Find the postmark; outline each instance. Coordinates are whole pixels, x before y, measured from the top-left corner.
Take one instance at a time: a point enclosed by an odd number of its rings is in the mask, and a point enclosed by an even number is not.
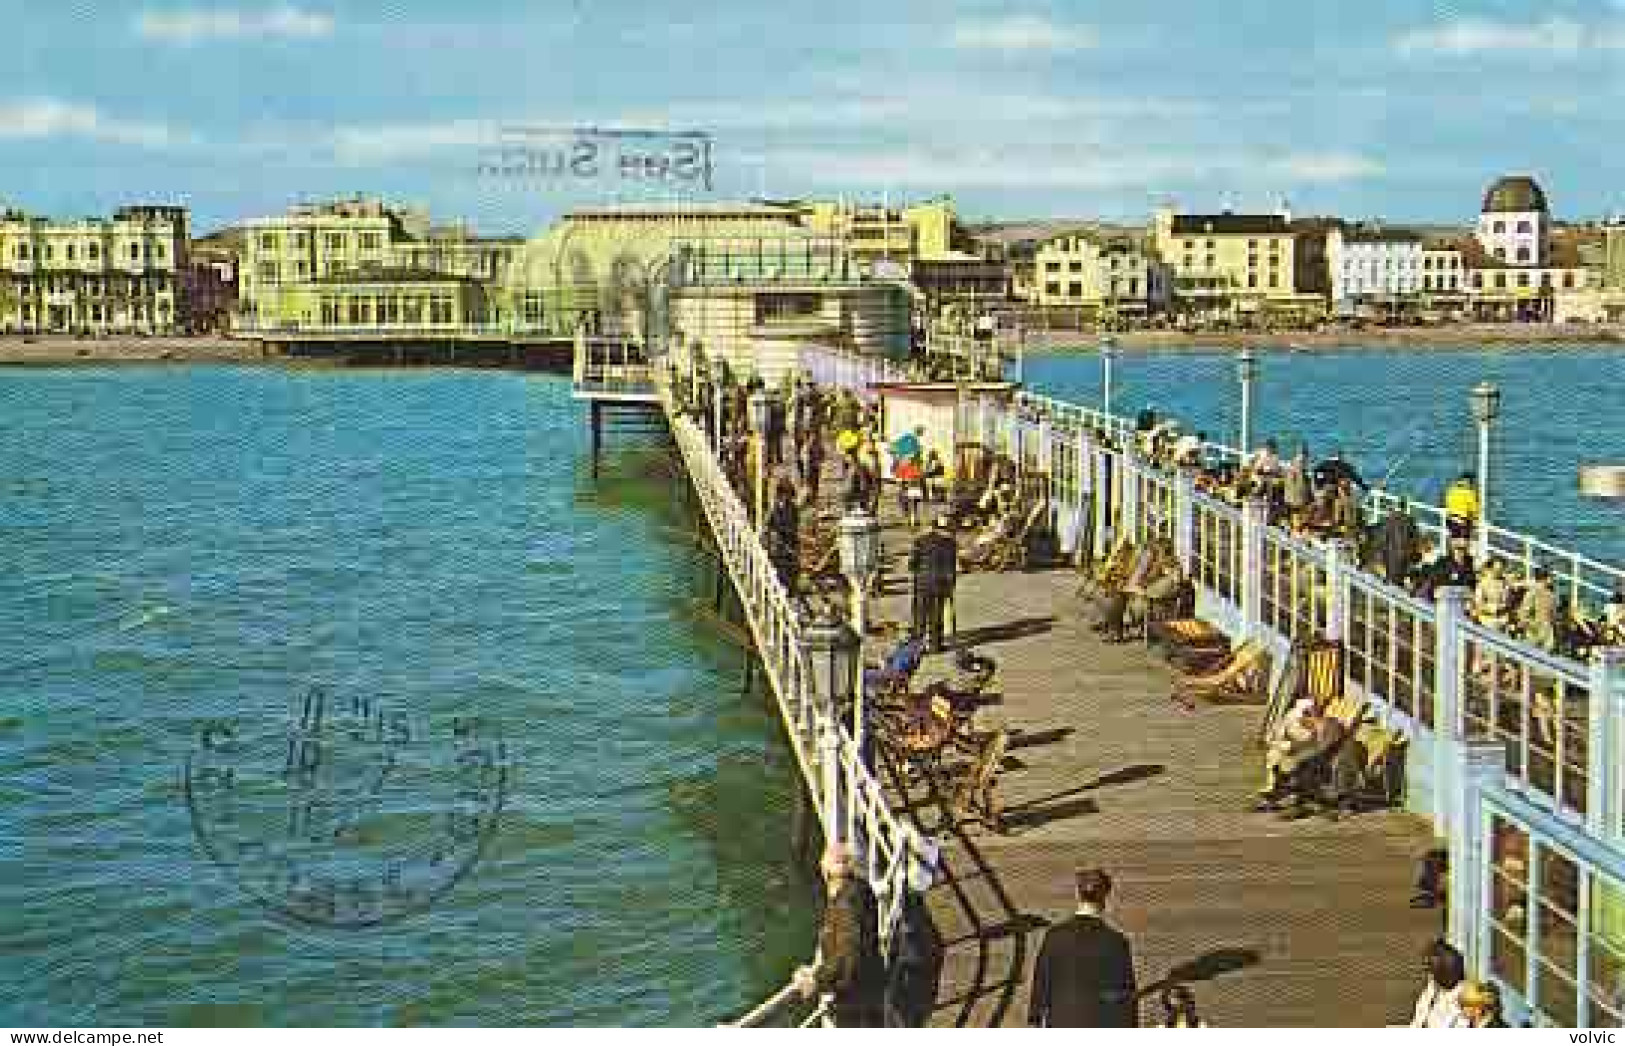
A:
[[[561,128],[532,125],[509,125],[499,128],[495,142],[483,149],[475,170],[479,176],[529,182],[558,180],[634,182],[668,187],[690,187],[699,192],[713,191],[713,137],[705,131],[586,127]]]
[[[307,926],[366,929],[426,910],[473,870],[497,832],[510,776],[507,752],[494,723],[474,716],[453,716],[442,722],[417,719],[391,704],[361,695],[339,700],[315,686],[294,700],[286,720],[215,719],[202,724],[184,769],[183,785],[194,834],[203,851],[238,887],[275,916]]]

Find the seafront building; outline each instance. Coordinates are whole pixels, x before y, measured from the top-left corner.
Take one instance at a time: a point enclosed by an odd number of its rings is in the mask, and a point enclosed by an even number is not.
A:
[[[1324,314],[1326,303],[1325,295],[1298,291],[1296,261],[1298,234],[1285,207],[1276,213],[1240,214],[1227,211],[1215,214],[1182,214],[1167,206],[1157,209],[1152,224],[1154,249],[1173,272],[1173,311],[1195,321],[1250,321],[1302,323]]]
[[[180,206],[134,205],[118,208],[110,218],[52,219],[14,209],[0,210],[0,330],[10,333],[169,334],[181,329],[184,306],[181,276],[188,264],[188,211]]]
[[[1170,281],[1167,269],[1141,241],[1127,235],[1106,235],[1087,227],[1049,237],[1040,243],[1034,254],[1034,293],[1031,300],[1045,312],[1072,311],[1077,322],[1110,323],[1126,318],[1140,320],[1165,309]]]
[[[239,276],[239,327],[249,330],[288,330],[391,327],[459,327],[502,323],[509,315],[500,291],[510,263],[522,244],[517,238],[477,238],[465,227],[433,228],[426,211],[393,206],[376,199],[359,197],[320,204],[301,204],[280,215],[245,224]]]
[[[1339,315],[1352,315],[1364,309],[1370,309],[1384,316],[1397,317],[1417,304],[1422,285],[1424,255],[1422,237],[1411,230],[1354,224],[1333,226],[1327,233],[1326,257],[1329,275],[1332,310]]]

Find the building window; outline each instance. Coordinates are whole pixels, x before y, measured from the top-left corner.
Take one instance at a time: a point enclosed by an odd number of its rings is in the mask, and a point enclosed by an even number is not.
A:
[[[1128,282],[1128,294],[1131,296],[1137,296],[1139,293],[1139,282],[1137,278],[1130,278]]]
[[[1519,273],[1517,282],[1519,287],[1523,287],[1526,288],[1530,286],[1530,279],[1528,273]]]
[[[1517,250],[1517,260],[1521,262],[1527,262],[1531,260],[1531,254],[1530,249],[1526,246],[1520,246]]]
[[[1074,298],[1081,298],[1083,295],[1083,283],[1074,281],[1068,284],[1068,296]]]
[[[1575,285],[1575,280],[1573,272],[1565,272],[1562,278],[1562,284],[1565,289],[1573,289]]]
[[[1054,261],[1050,261],[1045,264],[1045,271],[1048,273],[1059,273],[1062,267],[1060,262]]]
[[[1210,254],[1206,256],[1205,263],[1207,268],[1211,269],[1216,267],[1216,259],[1214,255]]]
[[[757,295],[755,299],[755,322],[760,325],[786,321],[794,321],[817,316],[821,310],[822,299],[818,293],[770,293]]]
[[[70,262],[76,260],[76,248],[74,244],[70,243],[65,246],[66,260]]]
[[[1247,277],[1247,286],[1250,288],[1256,288],[1258,285],[1258,277],[1256,273],[1249,273]]]
[[[1279,286],[1279,275],[1273,272],[1269,275],[1268,282],[1268,286],[1273,289]]]
[[[1248,256],[1247,263],[1249,268],[1256,268],[1258,264],[1258,258],[1256,254],[1251,254]]]
[[[1505,289],[1507,286],[1506,274],[1502,273],[1495,273],[1494,286],[1498,289]]]
[[[346,249],[347,243],[347,236],[342,233],[331,233],[324,236],[324,241],[326,249],[332,251],[341,251]]]
[[[1045,284],[1045,294],[1049,296],[1059,296],[1061,292],[1061,283],[1052,281]]]
[[[54,254],[54,247],[50,244],[46,244],[44,247],[44,260],[49,261],[53,260]]]
[[[1256,250],[1258,245],[1257,239],[1248,239],[1248,246],[1249,250]]]
[[[258,267],[258,275],[261,280],[268,283],[275,282],[278,276],[278,265],[274,262],[261,262]]]
[[[275,234],[267,232],[260,235],[260,245],[263,250],[275,250],[277,247],[277,238]]]
[[[307,246],[307,234],[304,232],[295,232],[291,234],[291,243],[294,248],[302,249]]]
[[[1194,250],[1195,246],[1195,241],[1187,238],[1183,243],[1184,248],[1188,251],[1190,250]]]
[[[375,250],[379,248],[381,241],[380,234],[376,232],[363,232],[359,234],[359,245],[362,250]]]
[[[140,245],[137,243],[130,243],[128,253],[129,260],[137,262],[140,258]]]
[[[1501,234],[1505,232],[1506,228],[1504,221],[1495,221],[1492,227],[1492,231],[1497,234]]]
[[[1521,220],[1517,223],[1516,230],[1519,234],[1528,234],[1532,232],[1532,228],[1531,223],[1527,220]]]
[[[156,259],[163,260],[165,256],[165,249],[163,243],[157,243],[153,245],[153,254]]]
[[[1081,273],[1083,270],[1083,264],[1079,261],[1073,261],[1069,263],[1069,271],[1072,273]]]
[[[88,256],[92,260],[98,260],[100,255],[99,245],[95,243],[91,243],[87,246]]]

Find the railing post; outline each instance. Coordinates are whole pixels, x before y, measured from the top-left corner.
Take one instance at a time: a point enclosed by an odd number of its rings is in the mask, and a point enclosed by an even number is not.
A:
[[[1111,531],[1110,500],[1113,496],[1112,474],[1114,469],[1120,469],[1120,459],[1111,448],[1103,446],[1096,449],[1092,465],[1095,471],[1091,486],[1094,492],[1093,503],[1094,548],[1098,554],[1109,554],[1111,545],[1116,542],[1116,535]]]
[[[1437,834],[1449,836],[1457,830],[1458,806],[1465,781],[1463,777],[1464,734],[1462,728],[1462,680],[1465,668],[1466,644],[1461,625],[1466,616],[1470,590],[1448,585],[1436,591],[1436,614],[1435,689],[1432,764],[1433,809]]]
[[[1195,490],[1196,468],[1188,465],[1181,465],[1176,468],[1174,476],[1174,506],[1173,535],[1176,554],[1185,577],[1193,577],[1195,573]]]
[[[1326,542],[1326,560],[1327,612],[1326,639],[1341,641],[1346,638],[1350,601],[1350,572],[1355,569],[1355,547],[1352,542],[1342,538],[1335,538]]]
[[[1242,639],[1258,638],[1263,632],[1262,611],[1262,592],[1264,572],[1265,536],[1268,526],[1269,501],[1263,496],[1249,496],[1243,501],[1241,536],[1241,617]]]
[[[1098,526],[1093,513],[1088,511],[1094,484],[1095,451],[1087,431],[1080,422],[1076,434],[1076,453],[1077,469],[1075,499],[1076,535],[1074,553],[1077,566],[1087,566],[1093,544],[1093,539],[1098,533]]]
[[[1504,753],[1500,744],[1481,744],[1462,745],[1460,788],[1455,789],[1449,820],[1456,826],[1447,837],[1449,865],[1447,937],[1464,955],[1470,977],[1484,970],[1482,919],[1486,907],[1484,889],[1486,885],[1489,855],[1484,829],[1483,797],[1485,789],[1504,773]]]
[[[1608,647],[1595,651],[1590,668],[1587,820],[1590,833],[1602,839],[1615,840],[1620,836],[1622,788],[1625,784],[1625,747],[1621,743],[1621,730],[1625,723],[1625,647]]]
[[[1119,487],[1122,503],[1119,515],[1120,529],[1124,536],[1136,534],[1138,530],[1139,504],[1139,474],[1140,464],[1134,450],[1125,444],[1121,451],[1118,462],[1121,473]]]

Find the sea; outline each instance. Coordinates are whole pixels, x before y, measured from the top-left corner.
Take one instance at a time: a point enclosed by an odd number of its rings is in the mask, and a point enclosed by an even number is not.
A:
[[[583,412],[561,376],[485,370],[131,366],[0,370],[0,903],[0,1024],[25,1026],[362,1025],[715,1025],[769,995],[812,950],[814,888],[790,838],[799,782],[776,715],[758,688],[745,692],[737,632],[713,614],[714,569],[669,449],[657,435],[613,434],[598,477],[591,474]],[[1614,349],[1371,350],[1264,355],[1255,399],[1255,431],[1319,454],[1338,448],[1371,478],[1431,499],[1477,456],[1467,389],[1485,379],[1502,389],[1490,490],[1495,517],[1614,562],[1625,561],[1625,507],[1578,497],[1578,463],[1625,460],[1625,356]],[[1232,443],[1238,403],[1234,358],[1218,353],[1119,356],[1113,378],[1120,412],[1150,405]],[[1028,359],[1026,382],[1053,395],[1098,402],[1100,360],[1082,350]]]

